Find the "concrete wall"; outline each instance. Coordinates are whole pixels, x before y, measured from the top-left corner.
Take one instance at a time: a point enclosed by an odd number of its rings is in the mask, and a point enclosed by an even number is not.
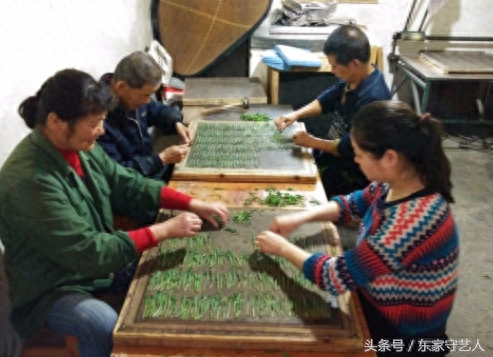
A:
[[[121,57],[135,50],[143,50],[150,42],[152,38],[150,18],[150,0],[2,0],[0,15],[0,44],[1,48],[0,63],[0,166],[4,162],[7,156],[28,131],[23,121],[17,114],[17,108],[22,100],[35,93],[46,79],[60,69],[75,68],[86,71],[97,78],[105,72],[112,71]]]

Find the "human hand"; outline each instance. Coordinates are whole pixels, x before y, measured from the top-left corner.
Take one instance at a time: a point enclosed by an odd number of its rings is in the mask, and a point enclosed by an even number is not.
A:
[[[167,164],[178,163],[182,161],[185,157],[188,152],[189,148],[189,144],[182,144],[180,145],[174,145],[169,147],[160,153],[159,155],[163,164]]]
[[[313,147],[313,143],[314,137],[306,132],[307,131],[298,131],[293,134],[293,140],[295,144],[304,147]]]
[[[303,223],[300,219],[299,213],[292,213],[278,216],[274,218],[274,220],[269,229],[271,231],[285,237],[292,233],[294,231]]]
[[[274,122],[276,126],[279,131],[282,131],[287,127],[294,123],[296,120],[292,113],[287,115],[282,115],[275,119],[274,118]]]
[[[177,122],[175,127],[178,135],[179,135],[182,141],[182,143],[190,145],[193,143],[193,135],[189,129],[183,123],[179,122]]]
[[[282,257],[282,251],[284,247],[290,244],[289,241],[280,235],[275,233],[271,231],[264,231],[257,235],[254,245],[263,253],[277,255]]]
[[[155,224],[149,227],[152,232],[158,241],[160,241],[171,238],[190,237],[195,236],[200,230],[202,226],[202,220],[195,214],[190,212],[186,212],[178,215],[163,222]]]
[[[229,216],[229,212],[227,208],[223,204],[218,202],[210,203],[195,199],[191,199],[189,206],[189,210],[195,213],[212,224],[216,228],[218,228],[218,222],[213,218],[213,214],[219,216],[224,224],[227,222]]]

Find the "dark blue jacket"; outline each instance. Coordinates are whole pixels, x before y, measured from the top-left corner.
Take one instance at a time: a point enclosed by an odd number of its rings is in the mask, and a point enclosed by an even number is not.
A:
[[[334,112],[343,119],[345,126],[345,134],[340,138],[341,140],[338,146],[338,151],[341,157],[350,159],[354,159],[354,152],[351,145],[349,132],[351,127],[351,119],[360,109],[366,105],[377,101],[388,100],[391,98],[389,89],[384,79],[383,73],[375,67],[375,70],[360,83],[356,89],[347,92],[344,103],[341,103],[341,99],[344,93],[347,83],[341,80],[333,86],[320,94],[317,98],[322,108],[322,113]]]
[[[163,135],[176,134],[176,122],[182,122],[183,117],[180,111],[157,101],[151,100],[151,102],[141,106],[136,110],[126,110],[121,103],[112,111],[108,113],[107,118],[104,124],[105,134],[98,138],[98,142],[110,157],[111,157],[123,166],[133,168],[140,172],[145,176],[153,176],[163,170],[164,165],[158,155],[153,152],[152,139],[148,130],[151,126],[158,128]],[[109,85],[113,74],[105,74],[100,80]]]

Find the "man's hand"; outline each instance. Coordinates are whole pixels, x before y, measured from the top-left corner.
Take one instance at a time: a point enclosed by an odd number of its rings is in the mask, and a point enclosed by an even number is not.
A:
[[[152,232],[158,241],[160,241],[171,238],[192,237],[196,235],[200,230],[202,226],[202,221],[196,214],[189,212],[185,212],[163,222],[155,224],[149,227]]]
[[[176,130],[182,141],[182,143],[190,145],[193,143],[193,136],[189,129],[183,124],[184,123],[179,122],[177,123],[176,124]]]
[[[296,119],[293,114],[293,113],[286,115],[282,115],[275,119],[274,118],[274,122],[276,126],[279,131],[283,131],[284,129],[292,124],[296,121]]]
[[[299,131],[293,134],[293,140],[295,144],[299,145],[299,146],[312,148],[314,145],[315,138],[311,135],[309,134],[305,131]]]
[[[189,148],[189,144],[182,144],[180,145],[174,145],[169,147],[160,153],[159,155],[163,164],[167,164],[178,163],[182,161],[185,157],[188,152]]]
[[[189,210],[195,213],[212,224],[215,228],[219,228],[217,221],[213,218],[213,214],[219,216],[225,225],[227,221],[229,216],[229,212],[227,208],[221,203],[210,203],[195,199],[191,199],[189,206]]]

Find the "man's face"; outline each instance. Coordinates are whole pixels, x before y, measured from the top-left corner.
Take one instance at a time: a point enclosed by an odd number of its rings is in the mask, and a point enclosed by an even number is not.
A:
[[[118,92],[118,96],[121,102],[126,109],[130,110],[134,110],[143,105],[149,103],[153,94],[159,89],[159,85],[157,86],[145,85],[139,89],[131,88],[127,83],[122,81],[117,84]]]
[[[354,65],[353,61],[350,62],[346,65],[339,64],[336,60],[336,56],[334,55],[328,55],[327,57],[328,61],[331,66],[331,70],[334,75],[338,78],[342,80],[347,83],[351,82],[354,75],[355,66]]]

